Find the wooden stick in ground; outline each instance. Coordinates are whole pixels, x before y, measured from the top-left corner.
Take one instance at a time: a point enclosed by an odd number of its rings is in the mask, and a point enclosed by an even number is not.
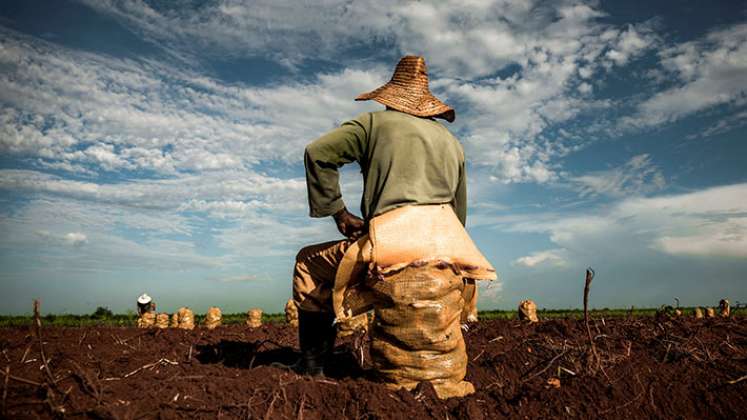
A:
[[[4,417],[7,417],[6,405],[8,386],[9,381],[10,377],[10,366],[6,366],[5,373],[5,377],[3,390],[2,401],[2,413]]]
[[[588,297],[591,283],[595,275],[594,271],[590,266],[586,271],[584,291],[583,300],[584,320],[588,336],[589,341],[594,358],[596,366],[594,367],[595,371],[600,365],[600,359],[595,346],[589,323],[588,306]]]
[[[50,386],[53,386],[55,382],[54,376],[51,371],[48,364],[48,360],[45,353],[43,339],[41,329],[40,308],[39,310],[40,302],[36,298],[33,302],[34,322],[35,329],[35,333],[39,342],[40,354],[45,372]]]

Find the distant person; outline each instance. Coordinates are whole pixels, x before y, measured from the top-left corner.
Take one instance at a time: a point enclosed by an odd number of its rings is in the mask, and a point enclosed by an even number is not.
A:
[[[465,160],[462,145],[437,118],[453,123],[456,112],[429,92],[425,61],[421,56],[406,56],[400,60],[390,81],[376,90],[359,95],[355,100],[374,100],[386,106],[385,110],[364,113],[325,134],[305,148],[305,164],[310,217],[333,217],[339,232],[347,238],[304,247],[297,255],[293,279],[293,298],[299,310],[299,342],[302,354],[301,360],[295,365],[296,370],[313,375],[323,374],[324,365],[334,346],[337,331],[333,325],[332,290],[337,269],[345,253],[358,238],[365,238],[368,232],[369,221],[383,214],[405,206],[450,205],[462,230],[466,220],[467,202]],[[345,206],[340,189],[338,168],[352,162],[359,162],[364,183],[360,217],[350,213]],[[478,295],[472,291],[466,310],[470,313]],[[474,288],[474,281],[468,280],[467,288]]]
[[[137,308],[138,316],[142,316],[143,314],[151,312],[155,313],[156,309],[155,301],[153,302],[151,297],[144,293],[138,297],[137,302]]]

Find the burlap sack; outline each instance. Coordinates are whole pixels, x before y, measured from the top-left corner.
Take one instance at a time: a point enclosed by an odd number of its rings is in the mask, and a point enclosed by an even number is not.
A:
[[[390,387],[412,389],[421,381],[431,382],[440,398],[463,396],[474,392],[474,385],[463,380],[466,374],[467,358],[465,345],[460,326],[460,320],[464,304],[462,295],[464,284],[461,276],[452,266],[441,261],[420,262],[386,272],[380,272],[379,280],[372,287],[377,297],[375,307],[375,322],[372,331],[371,355],[374,366],[382,380]]]
[[[171,322],[170,327],[173,328],[178,328],[179,324],[179,317],[178,313],[174,313],[171,317]]]
[[[518,318],[521,320],[525,320],[531,322],[538,322],[538,318],[536,313],[537,307],[535,303],[531,300],[524,300],[519,303],[518,309]]]
[[[349,246],[341,261],[336,274],[332,297],[334,314],[339,322],[373,309],[376,316],[371,331],[371,354],[376,374],[391,388],[412,389],[424,381],[431,382],[440,398],[463,396],[474,392],[473,385],[463,380],[466,374],[467,358],[460,322],[465,308],[465,279],[492,280],[498,278],[495,270],[477,248],[448,204],[404,206],[371,219],[368,234]],[[472,312],[471,304],[466,316]]]
[[[715,318],[716,314],[715,310],[711,307],[707,307],[706,310],[706,317],[709,318]]]
[[[156,312],[145,312],[138,318],[137,325],[140,328],[150,328],[155,327],[156,323]]]
[[[183,329],[190,330],[194,329],[195,325],[194,320],[194,314],[192,310],[187,307],[182,307],[177,311],[178,319],[178,328]]]
[[[682,310],[678,308],[675,308],[673,313],[675,317],[681,317],[683,314]]]
[[[694,315],[696,319],[700,319],[704,318],[704,313],[702,308],[700,307],[696,307],[694,311]]]
[[[247,313],[246,325],[252,328],[256,328],[261,327],[262,323],[262,313],[263,313],[262,309],[256,308],[252,308]]]
[[[369,320],[368,315],[366,313],[342,320],[337,323],[337,336],[342,338],[354,335],[357,331],[368,332]]]
[[[726,299],[722,299],[719,303],[719,316],[721,317],[728,318],[730,315],[730,304],[728,300]]]
[[[161,313],[156,316],[155,326],[158,328],[164,329],[169,327],[169,315],[166,313]]]
[[[207,312],[204,322],[205,327],[209,329],[213,329],[221,325],[222,319],[222,313],[219,307],[210,307]]]
[[[285,318],[287,323],[292,327],[297,328],[298,326],[298,316],[299,318],[298,308],[293,299],[289,299],[285,306]]]

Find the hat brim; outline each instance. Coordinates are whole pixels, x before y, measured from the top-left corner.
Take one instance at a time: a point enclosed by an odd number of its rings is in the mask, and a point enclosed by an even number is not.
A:
[[[451,123],[455,120],[455,113],[454,109],[442,102],[427,90],[423,91],[419,91],[395,84],[390,82],[372,91],[358,95],[355,99],[357,101],[374,100],[384,105],[405,113],[420,117],[428,117],[441,118]]]

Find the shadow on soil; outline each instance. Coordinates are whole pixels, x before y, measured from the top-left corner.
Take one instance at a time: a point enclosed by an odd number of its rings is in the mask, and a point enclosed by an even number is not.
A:
[[[275,363],[283,365],[290,365],[296,362],[300,355],[293,347],[282,346],[270,341],[259,341],[245,342],[229,340],[222,340],[215,344],[198,345],[196,359],[203,364],[222,364],[227,367],[245,369],[251,369],[262,366],[269,366]],[[369,378],[371,373],[361,367],[354,355],[354,350],[348,343],[336,348],[331,358],[332,362],[325,368],[325,376],[333,379],[354,378]]]

